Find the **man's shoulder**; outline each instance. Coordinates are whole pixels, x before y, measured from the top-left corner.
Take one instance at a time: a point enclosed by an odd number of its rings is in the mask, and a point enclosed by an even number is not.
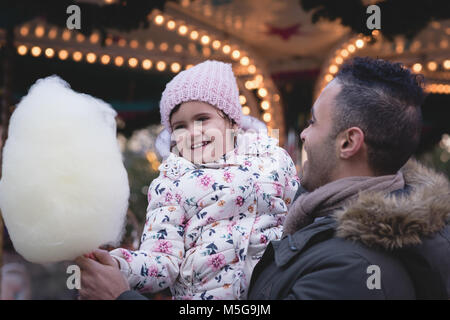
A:
[[[397,263],[397,259],[392,253],[378,248],[368,247],[359,242],[346,239],[337,236],[335,230],[333,229],[326,232],[319,232],[309,239],[308,243],[305,243],[299,256],[309,256],[309,263],[317,263],[335,261],[342,261],[342,263],[353,263],[353,261],[359,261],[363,260],[370,264],[393,262]],[[303,260],[305,262],[306,259],[298,257],[299,260]]]
[[[274,243],[274,252],[275,262],[279,268],[288,265],[294,268],[305,270],[312,270],[325,269],[331,266],[352,266],[356,269],[360,269],[365,272],[369,266],[376,266],[390,274],[400,274],[404,275],[406,271],[401,262],[394,252],[375,247],[369,247],[360,242],[342,238],[336,235],[336,224],[330,216],[320,221],[314,223],[290,236],[284,238],[278,243]]]
[[[322,299],[383,299],[414,298],[414,289],[407,272],[399,260],[388,252],[364,246],[363,244],[337,237],[331,224],[326,229],[326,221],[310,225],[308,229],[304,229],[277,242],[272,242],[262,265],[256,269],[252,298],[260,298],[264,296],[264,289],[271,288],[267,298]],[[373,277],[380,277],[380,290],[371,290],[367,286],[368,281]],[[299,242],[304,237],[305,243]]]

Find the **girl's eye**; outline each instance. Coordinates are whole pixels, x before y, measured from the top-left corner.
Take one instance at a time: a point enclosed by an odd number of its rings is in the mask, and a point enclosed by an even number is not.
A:
[[[308,123],[307,121],[308,126],[312,125],[314,122],[311,118],[309,121],[308,119]]]
[[[175,127],[174,127],[173,131],[174,129],[174,131],[178,129],[180,129],[184,127],[183,125],[179,125]]]
[[[204,121],[208,119],[207,117],[202,117],[197,120],[199,121]]]

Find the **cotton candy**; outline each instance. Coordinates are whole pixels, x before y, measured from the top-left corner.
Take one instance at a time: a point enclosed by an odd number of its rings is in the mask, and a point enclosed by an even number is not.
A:
[[[127,173],[123,165],[122,158],[116,138],[115,111],[106,103],[88,95],[74,92],[66,82],[56,76],[38,80],[30,89],[28,95],[23,98],[11,116],[7,141],[3,150],[2,177],[0,181],[0,206],[5,223],[16,251],[29,261],[36,263],[47,263],[74,259],[82,254],[89,252],[104,244],[118,244],[122,237],[129,196],[129,187]]]

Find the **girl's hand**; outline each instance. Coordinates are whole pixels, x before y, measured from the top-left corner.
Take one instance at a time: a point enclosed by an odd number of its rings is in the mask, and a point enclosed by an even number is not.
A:
[[[97,260],[95,257],[94,253],[92,251],[91,253],[85,254],[83,254],[84,257],[89,259],[96,260]]]
[[[90,259],[97,261],[98,261],[98,260],[95,255],[94,252],[90,252],[92,253],[84,254],[83,255],[84,257]],[[116,267],[120,269],[120,264],[118,260],[113,257],[112,257],[114,262],[115,262]]]

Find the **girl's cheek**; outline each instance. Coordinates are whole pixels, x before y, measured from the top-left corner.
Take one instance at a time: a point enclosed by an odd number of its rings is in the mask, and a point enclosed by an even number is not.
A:
[[[183,154],[187,147],[186,148],[187,139],[181,136],[177,137],[176,138],[176,142],[175,147],[173,151],[176,151],[174,152],[179,154],[177,155],[184,156]]]

